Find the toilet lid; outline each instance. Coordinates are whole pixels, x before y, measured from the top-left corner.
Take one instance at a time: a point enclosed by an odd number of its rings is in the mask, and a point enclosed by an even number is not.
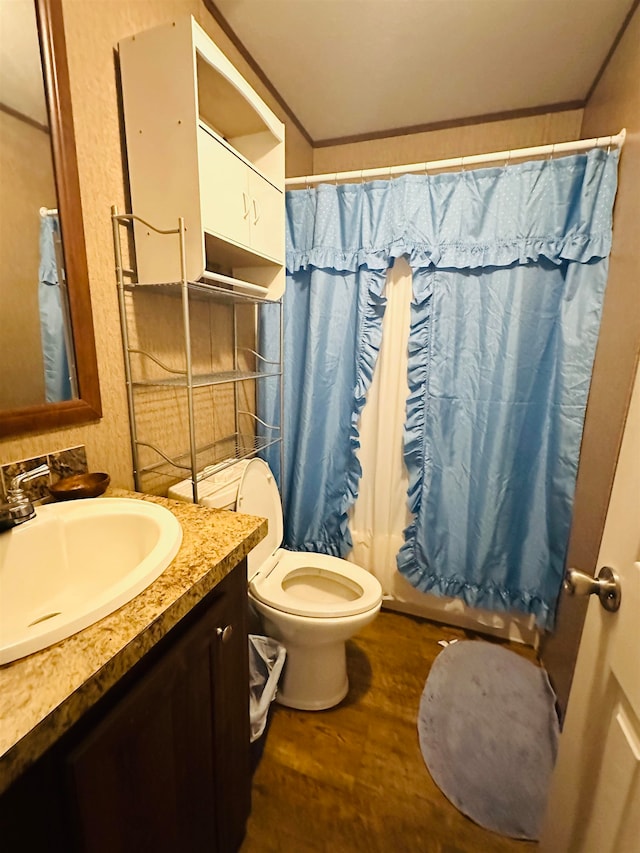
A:
[[[283,537],[283,519],[281,499],[275,479],[268,465],[260,458],[253,458],[249,462],[244,471],[240,481],[236,508],[239,513],[268,518],[268,534],[249,554],[247,559],[249,580],[275,552],[281,545]]]
[[[273,609],[296,615],[320,618],[336,618],[360,614],[380,606],[382,597],[381,585],[377,579],[363,568],[336,557],[315,553],[282,551],[278,551],[278,561],[272,569],[257,575],[250,584],[251,595]]]

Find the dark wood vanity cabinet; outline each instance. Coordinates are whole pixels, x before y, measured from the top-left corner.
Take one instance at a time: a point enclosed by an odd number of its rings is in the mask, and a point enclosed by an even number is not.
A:
[[[14,825],[7,851],[46,850],[81,851],[85,853],[124,853],[146,851],[157,853],[232,853],[240,848],[250,807],[247,620],[246,611],[246,567],[243,561],[128,674],[69,734],[2,797],[0,837]],[[28,840],[29,826],[17,818],[19,811],[32,825],[37,814],[40,826],[34,828],[32,840]]]

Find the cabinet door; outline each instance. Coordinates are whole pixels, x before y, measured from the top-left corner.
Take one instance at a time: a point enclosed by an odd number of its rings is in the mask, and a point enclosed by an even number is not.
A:
[[[200,126],[198,134],[202,228],[207,232],[247,248],[250,246],[250,227],[251,207],[248,182],[248,168],[244,162],[204,129]]]
[[[283,193],[278,190],[261,176],[250,169],[249,174],[249,184],[251,232],[251,246],[254,251],[279,263],[284,263],[284,240],[285,230]]]
[[[244,832],[250,794],[248,714],[248,672],[245,616],[246,574],[243,563],[214,590],[215,596],[196,620],[109,711],[67,758],[67,774],[71,784],[71,806],[80,850],[89,853],[131,853],[152,850],[156,853],[200,853],[206,850],[227,853],[238,849]],[[232,625],[231,636],[223,643],[225,626]]]
[[[214,627],[214,640],[211,646],[212,663],[211,667],[214,725],[213,740],[215,773],[215,792],[216,810],[220,817],[216,826],[218,852],[225,853],[238,850],[244,837],[246,822],[250,812],[251,794],[249,706],[249,682],[247,608],[247,574],[245,560],[222,582],[223,605],[216,618]]]

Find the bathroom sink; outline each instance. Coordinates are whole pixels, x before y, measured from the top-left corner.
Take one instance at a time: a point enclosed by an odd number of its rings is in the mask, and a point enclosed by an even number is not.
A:
[[[38,506],[35,518],[0,535],[0,664],[5,664],[57,642],[89,626],[127,603],[159,577],[178,551],[182,538],[182,529],[174,515],[163,506],[137,499],[115,498],[96,498]]]

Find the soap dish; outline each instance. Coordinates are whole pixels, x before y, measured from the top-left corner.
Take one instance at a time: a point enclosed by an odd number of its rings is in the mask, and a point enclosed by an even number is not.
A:
[[[110,476],[105,473],[87,473],[83,474],[78,474],[66,477],[49,486],[49,491],[56,500],[67,500],[96,497],[104,493],[110,482]]]

